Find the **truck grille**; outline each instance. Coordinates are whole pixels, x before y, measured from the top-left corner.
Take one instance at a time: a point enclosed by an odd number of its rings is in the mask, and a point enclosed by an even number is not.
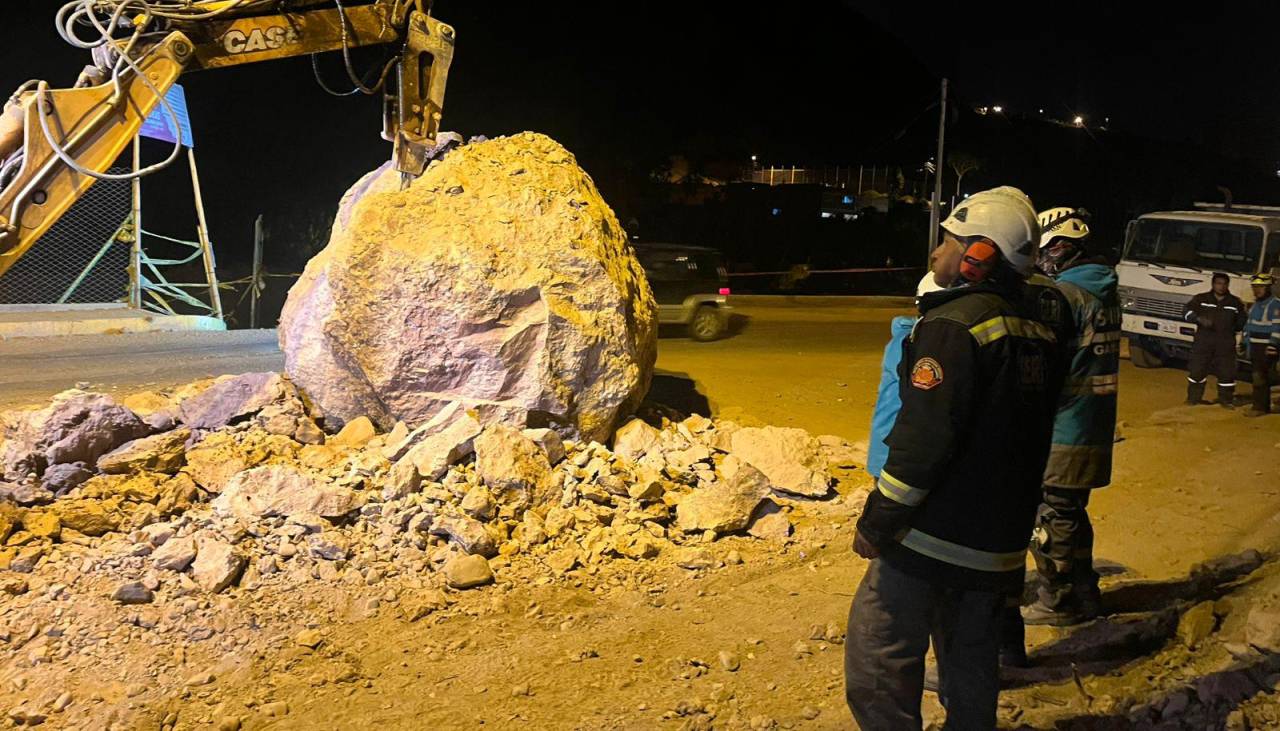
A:
[[[1134,304],[1130,309],[1135,312],[1177,320],[1183,320],[1185,303],[1139,296],[1134,298]]]

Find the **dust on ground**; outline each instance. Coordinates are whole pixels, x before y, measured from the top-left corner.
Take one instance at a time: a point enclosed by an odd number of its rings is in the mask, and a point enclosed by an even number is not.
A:
[[[11,647],[4,650],[2,691],[16,701],[55,689],[71,695],[65,712],[46,711],[45,727],[64,727],[79,703],[114,708],[122,721],[178,728],[214,728],[232,718],[246,728],[850,728],[843,700],[840,634],[852,593],[866,565],[849,550],[857,502],[839,497],[803,505],[790,541],[781,547],[742,536],[724,536],[707,545],[713,565],[695,570],[660,561],[638,581],[621,563],[569,580],[545,581],[516,572],[492,586],[458,593],[449,608],[411,620],[392,603],[370,607],[371,588],[355,586],[282,592],[267,601],[234,591],[191,609],[209,618],[210,637],[176,646],[153,635],[137,611],[120,610],[118,629],[105,633],[96,667],[73,675]],[[1280,640],[1265,633],[1280,624],[1280,577],[1270,559],[1280,542],[1280,416],[1249,420],[1215,406],[1180,407],[1186,378],[1175,370],[1136,370],[1125,362],[1121,375],[1120,430],[1114,486],[1096,493],[1091,506],[1109,616],[1079,628],[1029,630],[1034,667],[1001,696],[1002,726],[1037,728],[1279,728]],[[891,308],[826,306],[817,308],[743,307],[737,335],[709,345],[669,337],[660,343],[659,398],[687,409],[702,402],[719,418],[797,427],[865,440]],[[847,495],[866,488],[855,473],[842,482]],[[925,695],[929,718],[942,717],[933,696]],[[300,645],[297,633],[307,628],[320,633]]]

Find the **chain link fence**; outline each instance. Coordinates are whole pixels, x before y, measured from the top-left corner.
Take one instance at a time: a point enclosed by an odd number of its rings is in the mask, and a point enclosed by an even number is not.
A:
[[[131,184],[127,181],[102,180],[95,183],[73,205],[10,270],[0,277],[0,304],[110,303],[127,299],[129,284],[129,261],[133,232],[126,227],[132,204]],[[111,173],[127,173],[127,168],[111,168]]]

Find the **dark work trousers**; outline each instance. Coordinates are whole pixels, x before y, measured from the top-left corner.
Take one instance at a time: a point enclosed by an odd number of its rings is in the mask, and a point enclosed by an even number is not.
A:
[[[1227,336],[1211,333],[1206,333],[1196,338],[1193,344],[1189,365],[1188,384],[1188,401],[1199,402],[1203,397],[1207,376],[1212,375],[1217,379],[1218,395],[1220,403],[1230,403],[1234,397],[1235,375],[1237,367],[1236,348],[1234,333]]]
[[[995,728],[999,681],[999,619],[1006,599],[1000,593],[946,588],[898,570],[881,559],[872,560],[855,595],[849,617],[845,653],[846,698],[857,724],[868,731],[919,731],[922,726],[921,705],[926,654],[932,637],[938,662],[939,689],[948,713],[945,729],[961,731],[990,731]]]
[[[1267,354],[1267,344],[1250,343],[1250,357],[1252,365],[1252,409],[1268,414],[1271,410],[1270,388],[1275,379],[1273,374],[1276,362],[1276,358]]]
[[[1042,502],[1038,510],[1032,543],[1032,552],[1043,583],[1039,590],[1039,600],[1047,607],[1054,610],[1079,609],[1082,602],[1091,603],[1099,600],[1099,576],[1093,568],[1094,531],[1087,512],[1091,490],[1059,488],[1045,485],[1043,492]]]

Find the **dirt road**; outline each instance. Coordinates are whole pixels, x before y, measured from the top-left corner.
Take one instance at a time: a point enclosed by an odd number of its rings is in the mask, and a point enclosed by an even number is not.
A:
[[[532,582],[464,594],[454,615],[409,622],[390,612],[370,614],[321,596],[299,598],[326,636],[319,649],[297,648],[268,623],[257,629],[268,649],[249,655],[187,657],[189,672],[208,669],[217,683],[185,690],[167,701],[182,728],[210,728],[227,715],[245,718],[245,728],[548,728],[552,729],[851,728],[842,690],[841,646],[831,642],[828,624],[842,630],[852,593],[866,565],[849,551],[852,506],[839,498],[816,505],[783,551],[735,536],[716,541],[716,552],[737,551],[742,561],[708,573],[678,569],[643,584],[603,573],[570,583]],[[1020,688],[1004,694],[1004,723],[1037,728],[1128,728],[1135,705],[1156,698],[1155,718],[1178,692],[1230,661],[1228,638],[1190,652],[1175,635],[1178,616],[1200,600],[1225,597],[1243,608],[1221,622],[1220,634],[1240,624],[1252,596],[1225,571],[1187,583],[1193,565],[1250,548],[1272,551],[1280,546],[1280,416],[1252,420],[1214,406],[1181,407],[1185,376],[1174,370],[1140,371],[1123,363],[1120,434],[1114,487],[1096,493],[1092,506],[1111,617],[1075,631],[1034,629],[1029,638],[1042,665]],[[865,440],[881,353],[894,307],[855,305],[743,307],[737,335],[710,345],[669,337],[662,341],[655,398],[687,408],[703,405],[720,417],[791,426]],[[209,342],[131,348],[123,336],[84,348],[0,344],[0,404],[39,401],[75,379],[125,391],[179,383],[204,375],[280,367],[270,337],[262,332],[238,334],[235,349]],[[1239,704],[1212,707],[1218,723]],[[287,713],[263,714],[276,703],[287,704]],[[121,652],[167,652],[146,645]],[[1135,640],[1135,621],[1150,629]],[[121,689],[137,679],[112,678]]]

